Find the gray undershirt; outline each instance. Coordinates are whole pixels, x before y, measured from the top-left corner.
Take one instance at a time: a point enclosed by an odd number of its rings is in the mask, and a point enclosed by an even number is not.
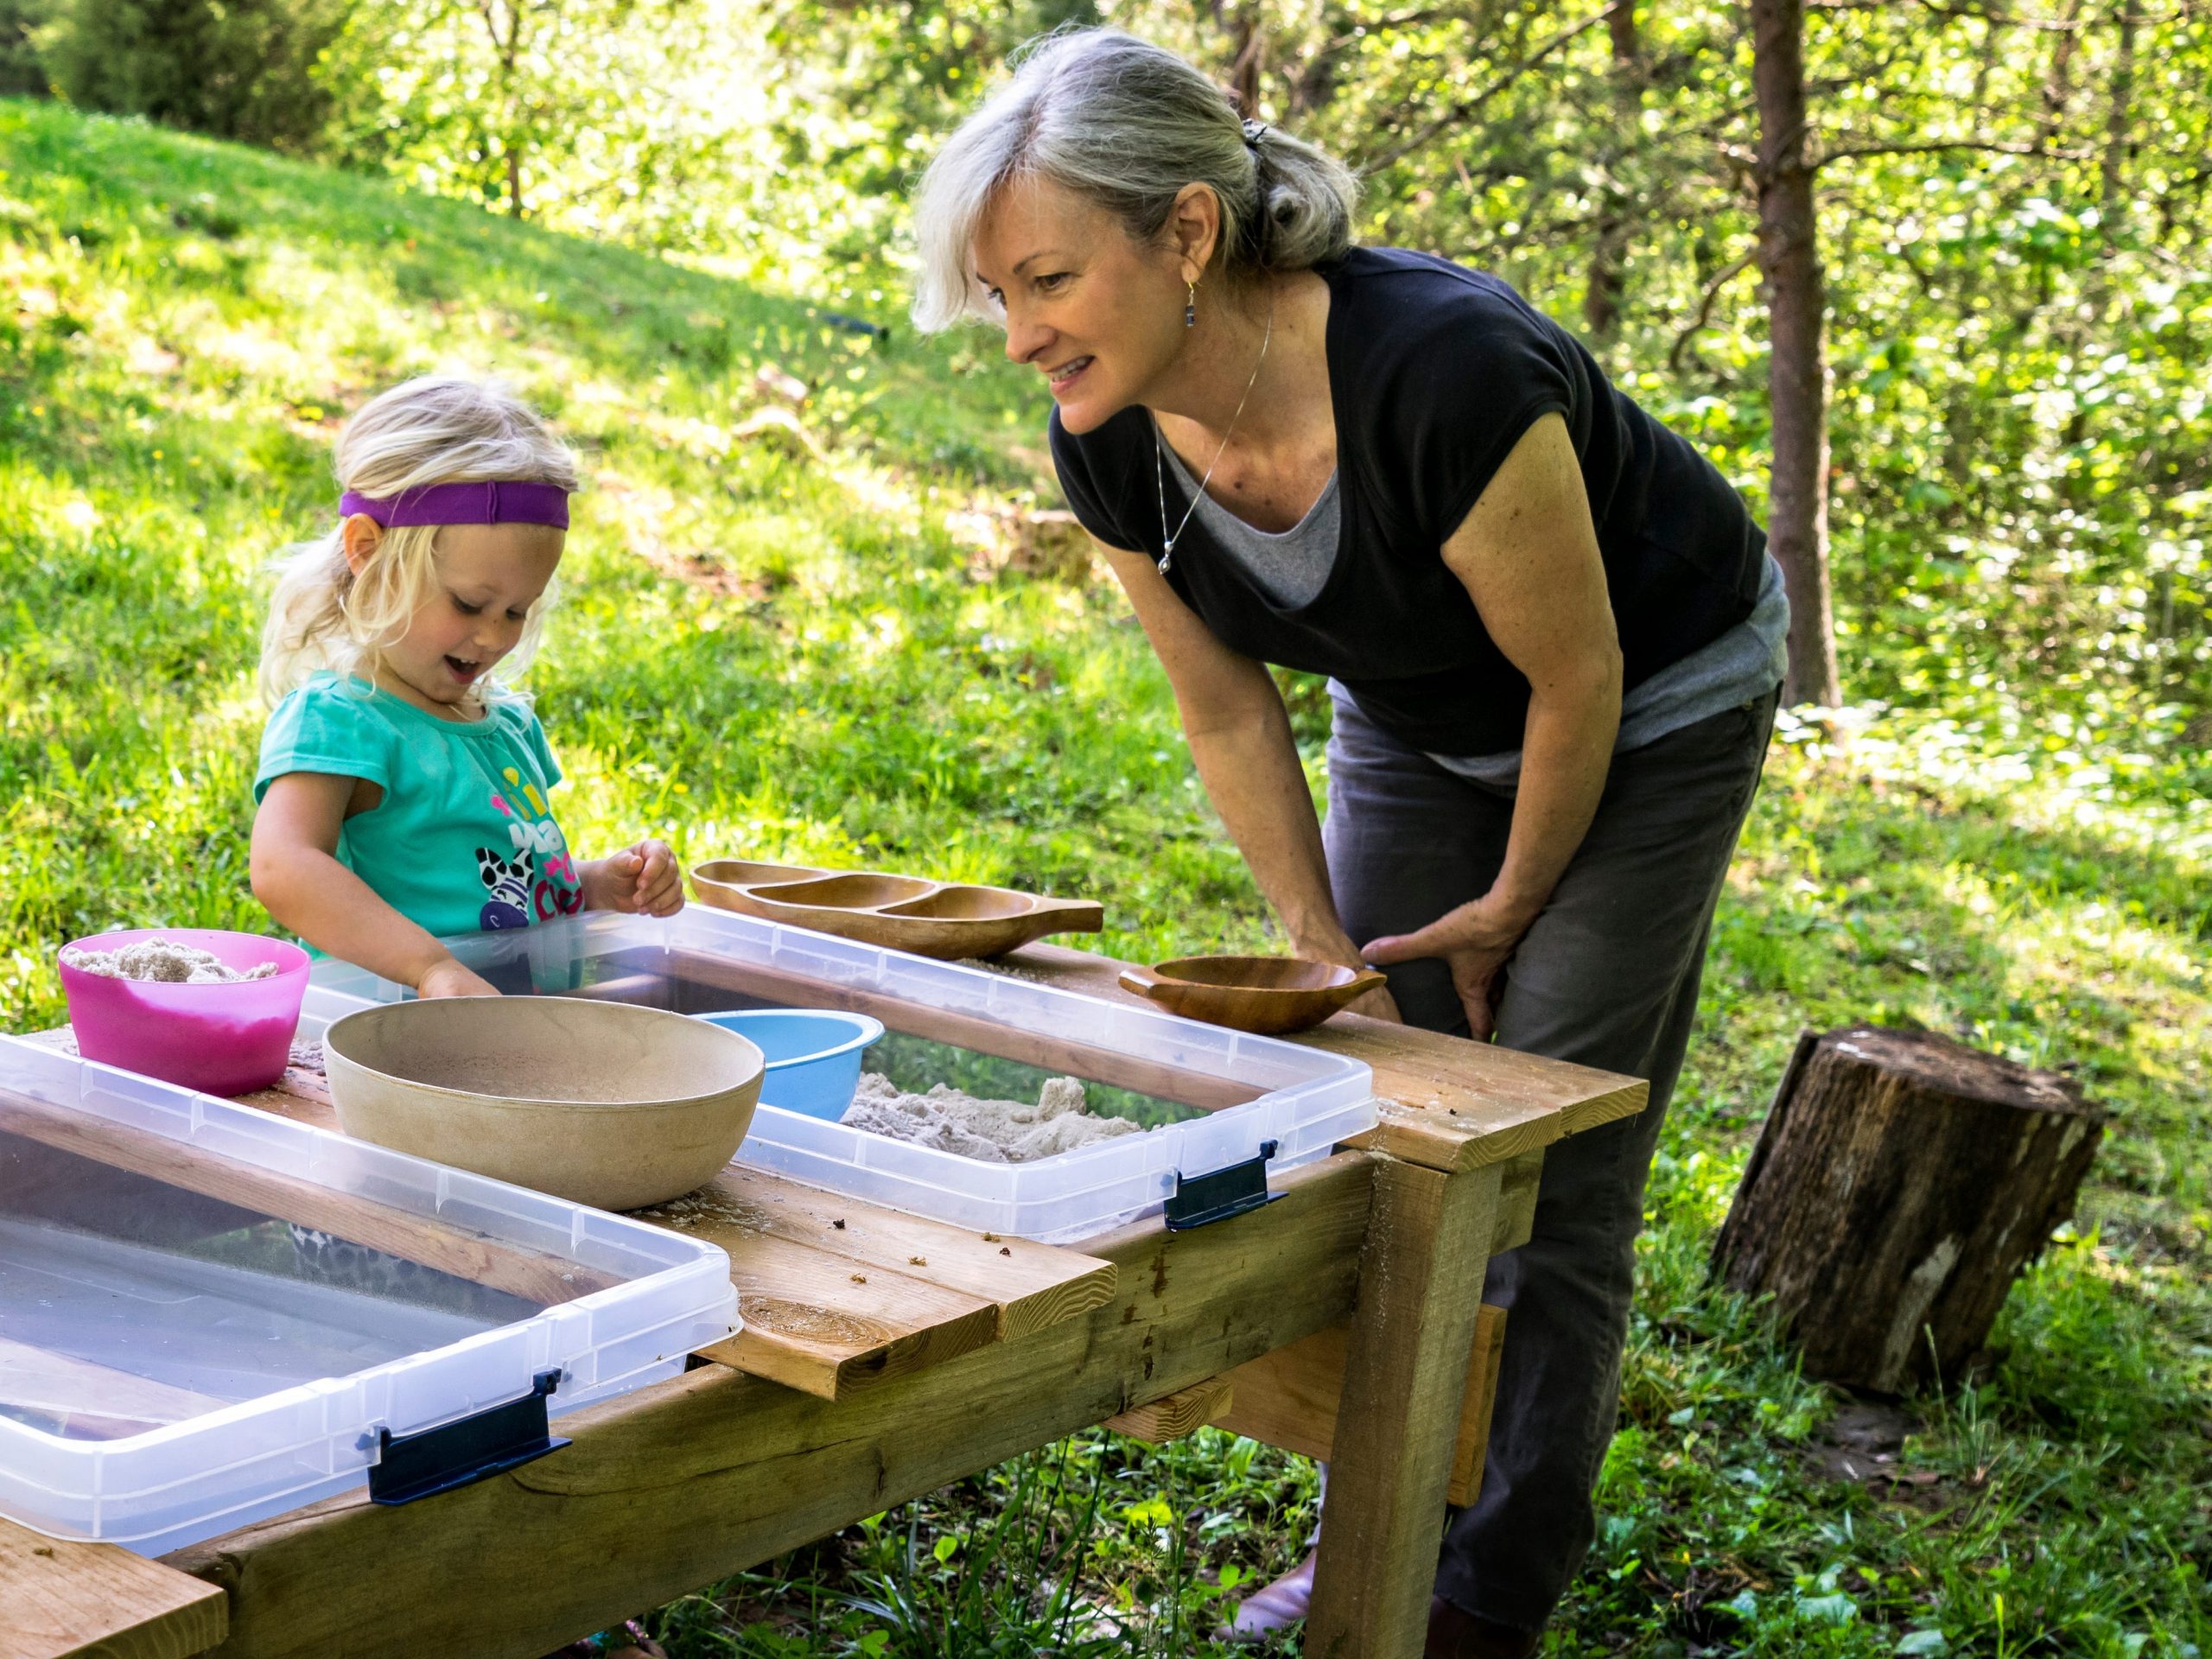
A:
[[[1753,609],[1747,618],[1705,646],[1644,679],[1624,696],[1614,753],[1629,752],[1719,713],[1765,696],[1781,683],[1786,667],[1789,609],[1779,566],[1768,556]],[[1294,609],[1311,603],[1326,583],[1338,551],[1341,512],[1338,475],[1333,471],[1320,496],[1299,524],[1279,535],[1257,530],[1198,488],[1198,480],[1173,448],[1160,440],[1155,425],[1155,440],[1174,477],[1211,537],[1277,605]],[[1454,774],[1497,787],[1517,784],[1522,753],[1517,750],[1471,756],[1431,754],[1428,758]],[[1332,696],[1351,702],[1350,691],[1332,679]]]
[[[1766,696],[1782,683],[1786,667],[1789,607],[1779,567],[1770,555],[1765,558],[1761,586],[1750,616],[1704,646],[1655,673],[1625,693],[1614,753],[1627,753],[1722,712]],[[1457,775],[1496,787],[1516,786],[1521,767],[1521,750],[1474,756],[1428,755],[1431,760]],[[1332,696],[1350,695],[1332,681]]]
[[[1327,580],[1336,558],[1340,531],[1341,506],[1338,474],[1333,469],[1319,497],[1299,523],[1281,534],[1259,531],[1198,489],[1198,480],[1174,450],[1161,439],[1154,424],[1154,441],[1188,500],[1196,501],[1196,517],[1212,537],[1276,604],[1286,608],[1303,607],[1317,597]],[[1172,514],[1167,527],[1175,528]]]

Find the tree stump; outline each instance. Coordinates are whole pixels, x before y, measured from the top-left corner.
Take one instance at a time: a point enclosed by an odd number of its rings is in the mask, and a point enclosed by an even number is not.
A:
[[[1980,1351],[2012,1281],[2069,1214],[2107,1117],[2065,1078],[1976,1052],[1936,1034],[1862,1027],[1801,1037],[1714,1248],[1713,1268],[1731,1289],[1774,1297],[1785,1332],[1802,1351],[1806,1374],[1888,1394],[1956,1376]]]

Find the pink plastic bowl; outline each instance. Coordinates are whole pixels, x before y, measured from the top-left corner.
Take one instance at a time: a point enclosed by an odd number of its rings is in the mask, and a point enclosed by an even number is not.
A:
[[[299,946],[263,936],[213,930],[168,928],[114,931],[73,941],[76,950],[111,950],[156,936],[206,950],[241,972],[273,960],[278,973],[265,979],[230,984],[199,985],[105,977],[59,963],[73,1030],[83,1057],[211,1094],[233,1096],[270,1086],[283,1076],[308,982],[310,958]]]

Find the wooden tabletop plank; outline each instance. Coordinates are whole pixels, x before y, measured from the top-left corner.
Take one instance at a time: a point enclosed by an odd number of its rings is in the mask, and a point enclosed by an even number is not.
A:
[[[807,1007],[832,1008],[872,1015],[891,1030],[917,1036],[1209,1109],[1243,1103],[1263,1091],[1249,1085],[1045,1032],[1020,1028],[982,1016],[928,1007],[862,987],[821,980],[694,951],[671,951],[668,973],[692,983]]]
[[[697,1217],[681,1230],[728,1251],[744,1327],[734,1339],[702,1351],[705,1357],[825,1399],[838,1399],[864,1387],[967,1353],[997,1340],[997,1306],[984,1299],[932,1281],[912,1270],[904,1274],[757,1232],[733,1221],[713,1217],[714,1202],[703,1193],[692,1196]]]
[[[1311,1031],[1290,1039],[1369,1064],[1382,1107],[1377,1128],[1346,1142],[1448,1173],[1504,1161],[1558,1139],[1642,1110],[1649,1092],[1645,1081],[1357,1014],[1343,1012]],[[1039,943],[983,965],[1109,1000],[1153,1006],[1117,982],[1122,963],[1096,953]]]
[[[228,1632],[227,1598],[221,1587],[113,1545],[52,1539],[0,1518],[0,1659],[188,1659],[220,1644]]]
[[[1071,1249],[973,1230],[867,1204],[761,1171],[734,1164],[705,1191],[741,1225],[762,1235],[805,1245],[858,1263],[864,1273],[875,1267],[962,1291],[993,1304],[997,1311],[997,1336],[1003,1340],[1060,1323],[1105,1303],[1113,1294],[1117,1274],[1113,1263]],[[646,1211],[639,1218],[658,1220],[658,1212]]]

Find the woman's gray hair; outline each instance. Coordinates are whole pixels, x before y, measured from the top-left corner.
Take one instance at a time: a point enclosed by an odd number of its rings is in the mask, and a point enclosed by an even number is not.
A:
[[[1029,43],[1014,56],[1014,74],[959,127],[925,172],[914,208],[922,261],[912,316],[923,330],[938,330],[969,315],[995,316],[973,272],[973,245],[980,222],[1000,191],[1020,179],[1044,179],[1105,208],[1140,242],[1158,236],[1182,189],[1196,181],[1214,190],[1223,212],[1221,268],[1232,282],[1262,272],[1305,270],[1349,249],[1358,185],[1351,170],[1314,146],[1239,117],[1220,88],[1178,54],[1116,29],[1070,27]]]

